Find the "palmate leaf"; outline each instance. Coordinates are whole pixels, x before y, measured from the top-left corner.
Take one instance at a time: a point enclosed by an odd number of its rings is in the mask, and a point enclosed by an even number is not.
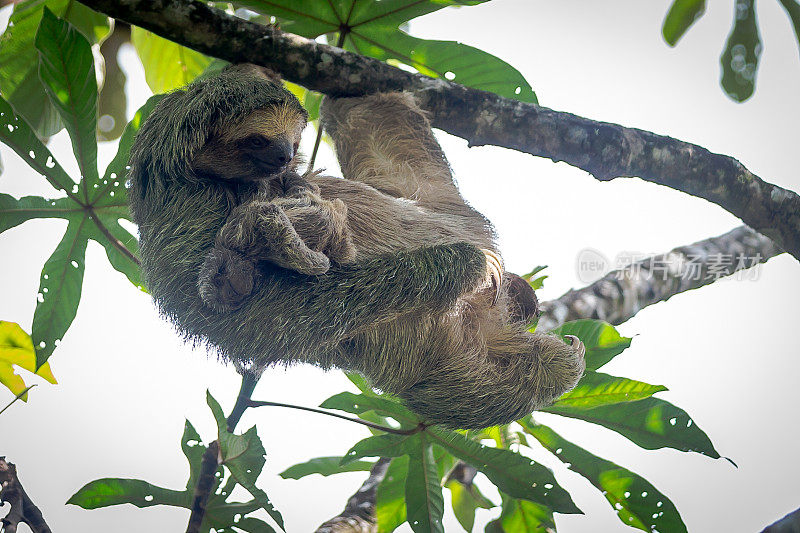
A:
[[[74,152],[82,177],[80,185],[84,200],[88,202],[89,198],[88,190],[97,186],[98,181],[96,132],[97,124],[97,83],[94,75],[93,58],[89,41],[68,23],[58,18],[45,6],[35,41],[36,47],[39,51],[39,75],[48,97],[58,112],[70,136]]]
[[[734,5],[735,15],[734,24],[727,40],[726,47],[720,59],[722,73],[721,84],[727,95],[735,101],[742,102],[748,99],[753,94],[762,46],[759,34],[754,0],[738,0]]]
[[[131,40],[144,66],[147,84],[155,94],[164,93],[185,85],[192,81],[204,71],[212,62],[212,58],[163,38],[139,27],[133,26],[131,34]]]
[[[63,127],[58,115],[45,93],[38,76],[38,52],[34,45],[34,40],[42,15],[43,9],[46,5],[54,14],[65,18],[92,43],[100,42],[109,34],[110,26],[108,17],[93,11],[74,0],[26,0],[16,4],[9,20],[9,25],[0,39],[0,92],[33,127],[37,134],[43,137],[50,137]]]
[[[142,507],[157,505],[168,505],[188,509],[192,508],[197,479],[202,467],[202,459],[207,447],[200,442],[200,438],[192,424],[187,419],[181,441],[181,448],[188,460],[190,473],[185,490],[179,491],[160,487],[141,480],[132,479],[106,478],[93,481],[85,485],[66,502],[86,509],[94,509],[127,503]],[[227,502],[237,482],[233,477],[229,477],[224,487],[221,487],[224,471],[221,465],[217,471],[211,489],[202,528],[206,531],[246,531],[256,533],[274,533],[274,529],[268,524],[256,518],[247,515],[261,509],[260,503],[255,499],[248,502]]]
[[[242,435],[235,435],[227,430],[227,421],[218,402],[207,391],[207,402],[213,414],[218,426],[218,436],[223,465],[230,471],[232,477],[253,496],[256,502],[284,529],[284,523],[281,513],[273,506],[266,493],[254,484],[263,470],[266,452],[254,426]]]
[[[541,411],[578,419],[601,425],[618,433],[645,449],[672,448],[683,451],[693,451],[715,458],[720,457],[707,435],[694,422],[685,411],[664,400],[651,397],[637,401],[598,406],[591,408],[583,408],[574,406],[554,405],[540,409]]]
[[[587,371],[574,389],[560,397],[553,405],[557,407],[572,407],[586,409],[602,405],[640,400],[652,396],[654,393],[667,390],[663,385],[652,385],[642,382],[629,379],[591,371]]]
[[[581,513],[580,509],[576,506],[567,492],[559,486],[550,470],[526,457],[508,450],[483,446],[456,432],[430,427],[426,432],[434,442],[440,445],[455,456],[483,473],[503,492],[514,497],[539,503],[556,512],[567,514]]]
[[[662,34],[666,42],[671,46],[675,46],[679,40],[688,29],[695,22],[704,14],[706,6],[706,0],[675,0],[672,4],[667,14],[662,27]]]
[[[406,407],[398,400],[372,394],[355,394],[348,392],[342,392],[327,399],[319,406],[323,408],[343,410],[343,411],[360,415],[369,411],[374,411],[381,415],[393,418],[399,422],[412,426],[416,426],[420,422],[420,418]]]
[[[529,417],[520,422],[524,429],[572,470],[580,474],[601,491],[617,513],[619,518],[624,524],[646,531],[656,530],[680,533],[686,531],[686,527],[673,503],[648,481],[637,474],[606,460],[596,456],[563,438],[547,426],[535,424]]]
[[[290,0],[244,0],[237,3],[267,15],[277,16],[283,30],[312,38],[336,34],[334,42],[339,40],[340,31],[344,36],[343,47],[348,50],[382,60],[392,60],[408,65],[429,76],[446,78],[467,86],[494,92],[503,96],[527,102],[536,102],[535,94],[523,76],[514,68],[500,59],[483,51],[457,42],[426,40],[410,36],[399,28],[408,21],[448,6],[467,6],[480,4],[486,0],[386,0],[379,2],[364,0],[310,0],[300,4]]]
[[[489,509],[495,506],[492,502],[485,497],[480,491],[477,486],[471,483],[467,484],[463,484],[459,481],[451,480],[446,482],[445,487],[449,489],[451,494],[451,504],[455,515],[458,521],[466,531],[472,531],[474,525],[475,515],[477,508]]]
[[[485,530],[488,533],[555,533],[555,525],[552,511],[545,506],[529,501],[513,498],[507,495],[502,494],[502,510],[500,518],[489,523]]]
[[[596,370],[608,362],[630,346],[631,338],[621,336],[612,325],[600,320],[582,319],[565,323],[551,332],[561,335],[575,335],[584,343],[586,350],[585,360],[587,370]]]

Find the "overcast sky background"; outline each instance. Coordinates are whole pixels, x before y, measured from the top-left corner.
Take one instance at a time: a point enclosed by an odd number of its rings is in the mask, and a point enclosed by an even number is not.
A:
[[[632,347],[603,369],[609,373],[668,386],[659,396],[686,410],[725,456],[739,464],[671,450],[644,451],[615,433],[590,424],[549,415],[536,415],[565,437],[646,477],[675,503],[690,531],[754,532],[800,506],[798,413],[800,361],[797,339],[800,265],[785,254],[762,266],[758,281],[724,281],[646,309],[619,329],[635,338]],[[663,42],[659,29],[670,1],[497,0],[481,6],[443,11],[411,22],[411,33],[424,37],[460,40],[500,56],[523,72],[546,107],[665,134],[735,157],[764,180],[799,191],[800,61],[790,22],[777,1],[761,1],[757,9],[764,48],[755,96],[744,105],[729,101],[718,85],[718,62],[733,17],[733,2],[709,2],[708,11],[673,50]],[[89,512],[63,503],[87,481],[104,477],[138,477],[167,488],[183,489],[188,471],[178,444],[185,418],[189,418],[207,442],[214,438],[214,423],[204,399],[208,387],[228,412],[240,384],[234,370],[186,346],[157,315],[149,298],[109,266],[102,248],[92,242],[88,250],[82,301],[75,321],[50,361],[59,386],[40,382],[26,405],[19,403],[0,417],[0,454],[17,464],[22,482],[55,532],[184,531],[189,511],[160,507],[141,510],[126,505]],[[578,252],[590,246],[611,258],[622,252],[657,253],[728,231],[741,223],[715,204],[633,178],[601,184],[579,169],[499,148],[468,148],[462,139],[439,134],[465,197],[495,223],[508,269],[522,274],[538,264],[550,265],[539,299],[552,299],[581,284],[574,269]],[[368,432],[357,425],[310,413],[266,408],[246,413],[239,428],[257,424],[269,457],[260,483],[283,514],[288,532],[307,532],[338,512],[365,477],[360,473],[282,481],[276,473],[315,456],[340,455]],[[15,321],[30,331],[41,266],[62,237],[65,221],[31,221],[0,235],[0,319]],[[305,366],[267,371],[254,397],[312,406],[351,385],[341,374]],[[560,532],[627,532],[599,491],[538,448],[529,454],[551,467],[586,515],[555,517]],[[51,187],[5,146],[0,146],[5,171],[0,177],[0,191],[16,195],[53,195]],[[128,75],[129,115],[150,96],[140,63],[130,47],[122,49],[122,64]],[[66,135],[54,137],[50,148],[69,172],[76,169]],[[114,143],[100,145],[101,170],[117,150]],[[337,168],[333,155],[324,151],[318,162],[332,171]],[[479,510],[477,531],[499,512]],[[461,531],[447,504],[446,531]],[[304,142],[308,154],[314,140],[310,127]],[[6,26],[9,9],[0,10],[0,29]],[[0,390],[0,405],[12,398]]]

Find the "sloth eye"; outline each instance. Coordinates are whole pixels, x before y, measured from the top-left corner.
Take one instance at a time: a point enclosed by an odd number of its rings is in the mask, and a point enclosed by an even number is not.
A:
[[[269,144],[269,140],[261,136],[253,136],[248,138],[244,142],[245,146],[252,149],[260,149],[265,147]]]

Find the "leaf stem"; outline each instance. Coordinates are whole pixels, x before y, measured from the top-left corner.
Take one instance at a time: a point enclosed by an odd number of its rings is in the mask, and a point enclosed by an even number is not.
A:
[[[307,411],[338,418],[363,425],[371,428],[389,433],[400,435],[411,435],[422,431],[427,427],[423,422],[414,427],[409,429],[398,429],[384,426],[363,420],[354,418],[320,409],[277,402],[248,400],[248,407],[258,407],[265,406],[282,407]]]
[[[12,405],[17,401],[21,399],[29,390],[36,386],[36,384],[34,384],[29,386],[22,391],[9,403],[1,410],[0,411],[0,415],[4,412]]]

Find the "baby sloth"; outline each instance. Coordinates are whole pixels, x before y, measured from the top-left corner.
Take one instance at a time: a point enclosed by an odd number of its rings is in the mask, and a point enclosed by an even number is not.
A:
[[[141,128],[131,152],[131,209],[140,230],[140,252],[147,285],[160,309],[189,340],[206,343],[230,360],[260,368],[279,363],[303,362],[358,371],[378,389],[397,394],[428,422],[461,428],[478,428],[510,422],[550,402],[575,385],[584,370],[584,346],[573,336],[568,345],[556,337],[527,331],[527,323],[536,309],[535,297],[526,282],[503,271],[490,223],[463,200],[454,184],[450,169],[425,117],[410,95],[394,93],[324,101],[321,112],[323,124],[333,139],[345,179],[295,172],[297,145],[308,116],[291,93],[253,67],[235,67],[165,96]]]

